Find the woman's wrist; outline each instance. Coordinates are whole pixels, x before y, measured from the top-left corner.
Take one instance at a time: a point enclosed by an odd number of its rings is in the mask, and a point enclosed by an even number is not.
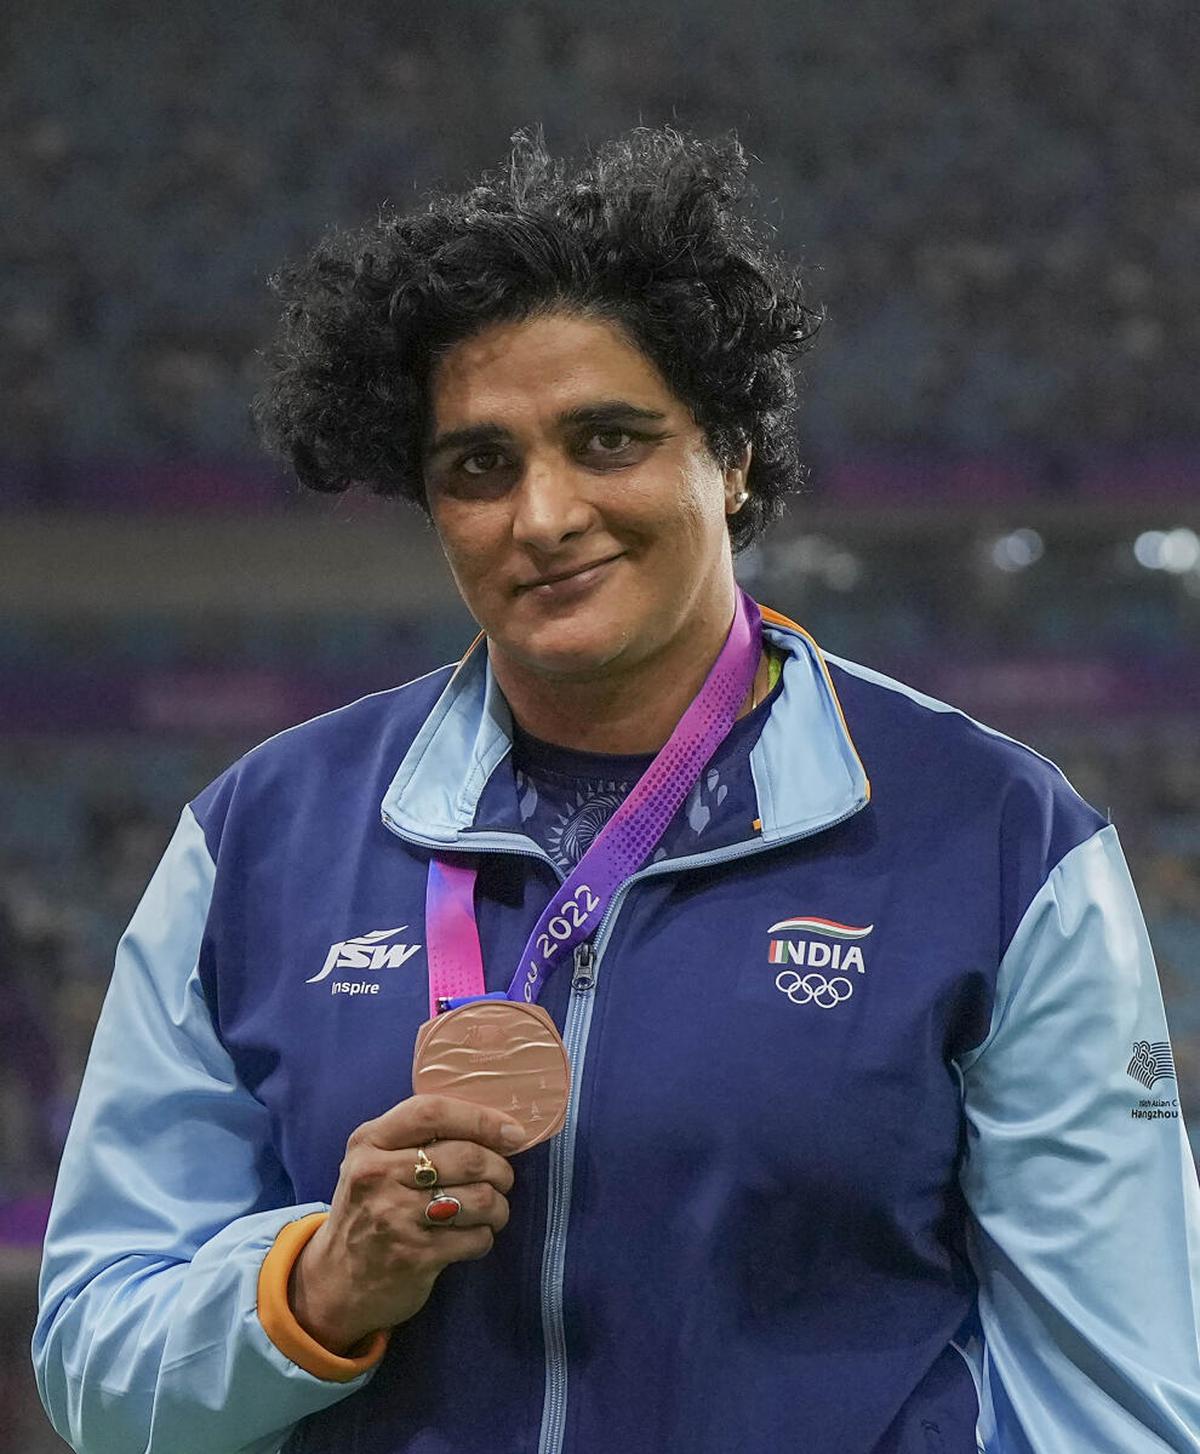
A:
[[[388,1342],[389,1333],[383,1329],[348,1345],[346,1353],[332,1351],[346,1346],[358,1330],[340,1324],[313,1295],[320,1283],[311,1277],[321,1261],[315,1256],[298,1279],[295,1300],[303,1311],[308,1326],[301,1323],[292,1304],[292,1274],[305,1249],[323,1227],[328,1214],[317,1211],[284,1224],[260,1266],[257,1289],[257,1310],[264,1333],[281,1353],[314,1378],[348,1383],[369,1371],[381,1360]]]
[[[319,1233],[301,1252],[292,1268],[288,1283],[288,1304],[299,1326],[327,1350],[339,1357],[351,1357],[365,1338],[377,1330],[355,1319],[352,1310],[344,1305],[332,1292],[332,1282],[323,1263]]]

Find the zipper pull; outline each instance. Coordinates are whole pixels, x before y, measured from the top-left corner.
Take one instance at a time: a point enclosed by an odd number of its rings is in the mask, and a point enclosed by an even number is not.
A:
[[[577,946],[574,951],[574,965],[571,986],[577,992],[586,993],[594,987],[595,980],[594,967],[594,952],[590,941],[585,941]]]

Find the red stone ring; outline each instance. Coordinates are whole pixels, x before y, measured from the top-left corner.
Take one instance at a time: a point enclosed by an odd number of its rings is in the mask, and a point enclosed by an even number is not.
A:
[[[459,1199],[440,1190],[429,1202],[424,1209],[425,1220],[432,1226],[447,1226],[452,1224],[463,1207]]]

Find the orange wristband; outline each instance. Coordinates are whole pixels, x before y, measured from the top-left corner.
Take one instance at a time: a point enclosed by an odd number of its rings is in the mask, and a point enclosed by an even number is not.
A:
[[[326,1381],[350,1382],[374,1366],[382,1358],[390,1335],[384,1329],[366,1336],[348,1356],[340,1356],[329,1351],[301,1327],[292,1310],[288,1298],[289,1282],[292,1270],[303,1248],[327,1218],[327,1213],[317,1212],[288,1223],[281,1229],[261,1265],[257,1290],[257,1309],[260,1321],[271,1342],[293,1362],[313,1376]]]

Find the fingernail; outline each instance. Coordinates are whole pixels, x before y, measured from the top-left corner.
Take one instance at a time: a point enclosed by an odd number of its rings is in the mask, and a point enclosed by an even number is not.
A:
[[[501,1129],[501,1138],[505,1145],[516,1147],[524,1138],[524,1131],[522,1127],[512,1122],[506,1122]]]

